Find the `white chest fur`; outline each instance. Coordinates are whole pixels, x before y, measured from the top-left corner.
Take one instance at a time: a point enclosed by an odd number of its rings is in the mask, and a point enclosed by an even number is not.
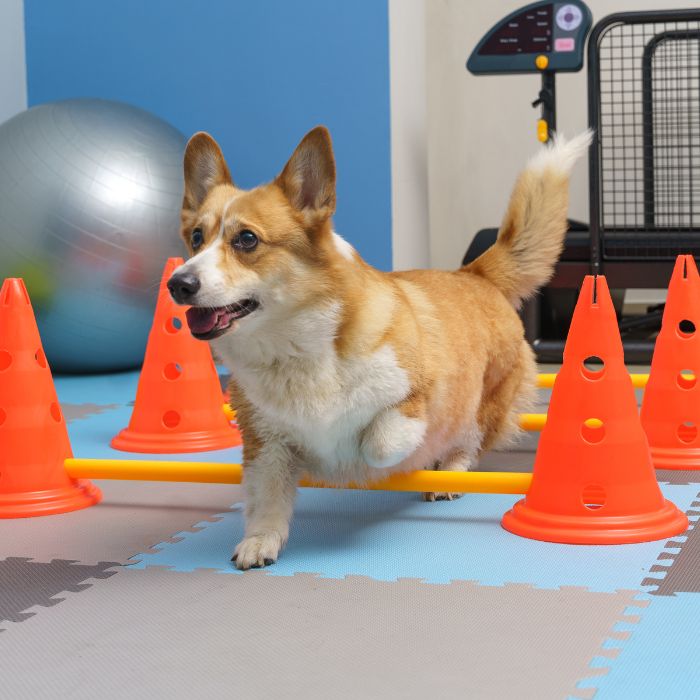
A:
[[[367,355],[339,358],[334,342],[338,323],[338,307],[327,307],[271,323],[267,321],[264,327],[238,330],[216,343],[216,350],[225,360],[246,397],[255,406],[263,431],[282,436],[300,448],[313,466],[330,475],[335,472],[352,470],[353,464],[360,461],[360,433],[382,409],[395,404],[407,396],[411,388],[407,374],[399,365],[392,349],[388,344]]]

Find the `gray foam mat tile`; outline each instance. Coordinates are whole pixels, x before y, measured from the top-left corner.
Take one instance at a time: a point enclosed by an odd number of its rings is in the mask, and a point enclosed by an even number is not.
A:
[[[466,582],[432,586],[413,579],[385,582],[359,577],[320,579],[310,573],[278,578],[258,571],[232,577],[206,571],[184,574],[153,568],[144,570],[120,569],[119,574],[12,628],[11,634],[0,635],[1,658],[14,671],[2,680],[9,697],[89,699],[124,697],[135,698],[172,697],[327,698],[481,698],[559,699],[575,692],[576,681],[592,673],[588,664],[632,600],[636,592],[592,593],[582,588],[536,589],[526,585],[488,587]]]
[[[681,485],[688,485],[694,483],[700,483],[700,470],[656,470],[657,480],[660,482]]]
[[[75,420],[86,419],[93,415],[97,415],[119,407],[119,404],[112,404],[100,405],[92,403],[78,404],[72,404],[61,402],[61,408],[67,424]]]
[[[0,631],[4,630],[6,622],[22,622],[36,613],[27,611],[34,606],[50,607],[62,601],[60,594],[70,592],[80,592],[89,587],[92,583],[84,583],[89,579],[105,579],[117,572],[109,570],[118,565],[114,562],[101,562],[94,566],[82,565],[73,561],[55,559],[49,562],[34,562],[27,558],[9,557],[0,561]]]
[[[210,484],[120,481],[102,481],[97,483],[103,491],[104,499],[97,506],[58,515],[0,521],[0,557],[23,557],[42,562],[58,559],[78,560],[83,564],[95,564],[101,561],[114,561],[124,563],[132,556],[168,539],[175,533],[192,530],[194,524],[207,520],[211,520],[241,500],[243,490],[237,486]]]
[[[511,451],[489,451],[482,456],[474,470],[493,472],[493,471],[512,472],[531,472],[534,464],[534,452],[518,449]]]
[[[700,493],[698,499],[691,504],[691,508],[686,512],[691,522],[690,526],[685,535],[675,538],[667,543],[667,550],[660,554],[658,563],[650,568],[650,572],[655,576],[644,579],[643,585],[658,585],[653,595],[671,596],[678,592],[700,593],[700,529],[697,524],[700,517]]]

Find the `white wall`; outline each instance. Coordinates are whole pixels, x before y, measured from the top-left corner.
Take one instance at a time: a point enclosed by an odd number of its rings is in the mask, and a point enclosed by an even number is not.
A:
[[[480,228],[498,225],[503,215],[511,187],[517,174],[528,158],[539,146],[534,133],[540,110],[529,106],[539,92],[540,78],[536,75],[504,76],[472,76],[465,68],[466,59],[480,39],[490,28],[509,13],[527,4],[527,0],[426,0],[430,242],[430,260],[433,267],[452,268],[458,265],[472,237]],[[571,136],[587,126],[586,66],[580,73],[557,75],[557,118],[559,131]],[[699,3],[677,0],[587,0],[595,23],[612,12],[697,7]],[[571,217],[588,221],[587,162],[577,165],[572,181]]]
[[[426,100],[426,61],[425,0],[389,0],[391,111],[392,207],[392,247],[393,269],[409,269],[429,266],[429,239],[427,153],[428,146]]]
[[[25,56],[24,27],[24,5],[23,0],[0,0],[0,123],[27,108],[26,69]]]

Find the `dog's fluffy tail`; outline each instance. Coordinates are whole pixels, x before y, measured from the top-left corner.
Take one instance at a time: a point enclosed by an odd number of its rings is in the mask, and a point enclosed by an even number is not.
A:
[[[517,307],[550,279],[562,249],[567,226],[569,175],[574,164],[591,143],[592,132],[588,130],[568,141],[557,135],[552,142],[533,157],[519,177],[513,190],[505,218],[499,230],[496,243],[474,261],[461,269],[489,279]]]

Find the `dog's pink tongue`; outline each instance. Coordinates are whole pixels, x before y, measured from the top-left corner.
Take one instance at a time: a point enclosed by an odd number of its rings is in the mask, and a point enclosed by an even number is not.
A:
[[[214,310],[195,307],[191,307],[186,312],[187,321],[191,332],[201,334],[211,331],[216,325],[218,318],[218,312]]]

